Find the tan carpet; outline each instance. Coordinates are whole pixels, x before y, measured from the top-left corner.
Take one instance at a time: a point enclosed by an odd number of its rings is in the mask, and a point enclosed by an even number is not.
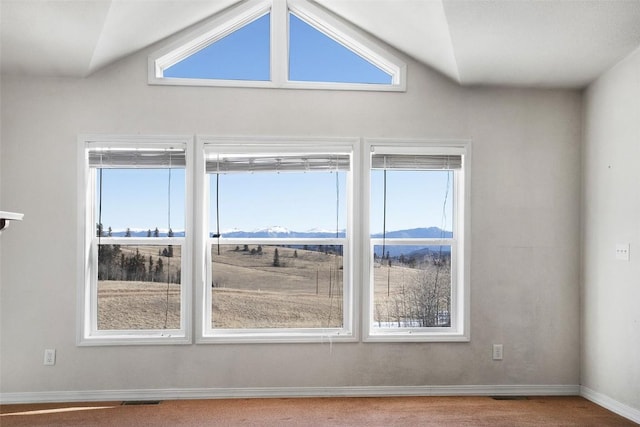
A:
[[[120,402],[99,402],[56,404],[0,405],[0,427],[21,426],[212,426],[443,426],[635,426],[636,424],[601,407],[581,397],[532,397],[514,400],[496,400],[490,397],[374,397],[370,398],[297,398],[200,400],[164,401],[154,405],[124,405]]]

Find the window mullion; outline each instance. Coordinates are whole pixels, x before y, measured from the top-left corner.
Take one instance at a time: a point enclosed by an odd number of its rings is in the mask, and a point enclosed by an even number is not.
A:
[[[270,66],[272,83],[277,87],[281,87],[284,83],[288,81],[289,55],[288,48],[288,35],[289,29],[287,4],[286,0],[273,0],[271,15],[271,62]]]

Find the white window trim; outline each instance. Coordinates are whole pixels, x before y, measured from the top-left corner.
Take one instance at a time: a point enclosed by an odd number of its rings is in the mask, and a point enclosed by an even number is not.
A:
[[[198,222],[196,226],[195,244],[197,256],[195,260],[196,304],[196,343],[222,344],[227,343],[265,343],[326,342],[353,342],[358,340],[358,308],[359,294],[356,283],[360,283],[359,270],[354,262],[355,245],[358,240],[354,220],[359,215],[357,203],[352,203],[358,192],[358,173],[359,163],[358,138],[301,138],[259,137],[224,137],[202,136],[197,138],[195,175],[199,177],[196,181],[196,207]],[[317,244],[336,242],[344,245],[344,262],[343,303],[344,323],[342,328],[287,328],[265,329],[216,329],[211,327],[210,268],[210,257],[209,244],[219,239],[208,237],[209,177],[205,170],[205,146],[215,146],[217,150],[236,153],[285,152],[325,153],[337,150],[341,152],[350,152],[352,156],[351,178],[347,184],[347,234],[345,238],[327,239],[250,239],[253,244],[293,244],[312,241]],[[236,244],[245,243],[244,239],[220,238],[220,244]]]
[[[166,136],[79,135],[78,140],[78,223],[77,227],[78,267],[76,343],[80,346],[174,344],[190,344],[192,340],[191,312],[192,288],[191,272],[192,258],[191,253],[193,233],[191,215],[193,203],[191,166],[193,162],[192,146],[193,136]],[[182,246],[182,262],[187,268],[181,268],[181,328],[176,330],[132,330],[98,331],[96,324],[97,309],[96,284],[91,278],[91,270],[96,267],[92,263],[92,251],[98,250],[94,242],[95,227],[94,218],[93,194],[95,187],[95,175],[89,168],[87,158],[87,150],[89,143],[93,146],[98,144],[110,147],[145,146],[154,147],[175,145],[184,147],[186,152],[185,183],[185,238],[126,238],[126,244],[152,244],[171,243]],[[102,241],[116,243],[125,239],[104,237]]]
[[[362,235],[361,246],[363,250],[360,257],[363,261],[361,275],[363,279],[363,342],[470,342],[470,207],[471,141],[408,140],[367,138],[362,146],[362,159],[366,164],[363,170],[361,180],[363,209],[367,212],[361,217]],[[424,154],[464,154],[463,169],[455,174],[460,178],[454,178],[454,214],[455,218],[454,235],[452,239],[385,239],[388,244],[452,244],[452,265],[456,265],[452,272],[452,308],[451,327],[445,328],[374,328],[373,297],[371,256],[375,239],[370,238],[370,175],[371,171],[369,157],[374,147],[376,152],[389,153]]]
[[[324,9],[306,0],[250,0],[216,15],[184,36],[148,56],[148,83],[152,85],[233,87],[305,89],[367,91],[406,91],[406,81],[407,67],[406,63],[391,53],[371,36]],[[163,78],[163,70],[269,12],[271,11],[270,81],[264,81],[211,79]],[[290,81],[288,77],[289,49],[289,24],[288,15],[289,11],[312,25],[329,37],[346,47],[392,76],[392,84],[372,84]]]

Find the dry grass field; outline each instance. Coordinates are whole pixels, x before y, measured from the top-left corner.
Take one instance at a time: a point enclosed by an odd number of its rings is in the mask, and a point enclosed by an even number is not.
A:
[[[211,285],[212,309],[212,326],[219,328],[312,328],[341,327],[343,318],[342,279],[342,256],[331,253],[330,247],[327,252],[284,247],[252,245],[245,251],[242,245],[221,245],[219,256],[217,244],[212,247],[213,272]],[[180,285],[176,283],[108,280],[98,282],[98,330],[136,329],[177,329],[180,325]],[[406,265],[394,264],[390,267],[380,265],[374,269],[375,292],[374,300],[375,304],[374,314],[376,322],[392,325],[408,315],[407,305],[419,297],[415,289],[428,288],[420,284],[435,282],[436,266],[427,265],[422,268],[410,268]],[[437,271],[439,284],[438,294],[443,302],[449,293],[450,270],[446,267]],[[147,259],[158,255],[158,246],[122,248],[132,254],[136,250]],[[179,250],[172,258],[164,258],[166,267],[176,272],[179,268]],[[278,266],[274,266],[274,253],[278,250]]]
[[[317,328],[342,327],[342,297],[329,298],[325,295],[297,294],[289,294],[278,292],[252,291],[224,289],[215,289],[213,293],[213,326],[223,328]]]
[[[180,325],[180,285],[176,284],[145,282],[111,281],[101,281],[98,285],[98,330],[138,329],[178,329]]]
[[[284,327],[309,328],[342,327],[342,257],[334,254],[308,250],[280,247],[251,245],[246,252],[242,246],[221,245],[219,255],[217,245],[213,245],[212,252],[213,267],[212,288],[213,313],[212,326],[224,328],[280,328]],[[278,267],[274,266],[276,248],[278,252]]]

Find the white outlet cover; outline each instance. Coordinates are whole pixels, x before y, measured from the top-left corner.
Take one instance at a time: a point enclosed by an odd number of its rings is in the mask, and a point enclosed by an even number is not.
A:
[[[44,355],[44,365],[46,365],[50,366],[55,365],[56,357],[56,353],[55,349],[46,349]]]

